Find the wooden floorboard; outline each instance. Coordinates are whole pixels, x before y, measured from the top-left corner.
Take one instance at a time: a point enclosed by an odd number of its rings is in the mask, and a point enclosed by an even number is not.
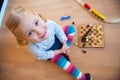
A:
[[[62,26],[68,24],[72,23],[74,20],[76,27],[80,24],[102,24],[104,28],[105,46],[104,48],[79,48],[76,46],[72,44],[70,51],[70,57],[72,61],[73,64],[77,67],[83,72],[89,72],[93,75],[93,80],[120,80],[120,24],[108,24],[100,21],[89,14],[85,9],[80,6],[73,0],[9,0],[8,5],[6,10],[2,27],[0,30],[0,80],[75,80],[75,79],[57,66],[51,62],[45,61],[37,61],[33,56],[28,50],[26,47],[19,48],[17,45],[15,38],[6,27],[5,25],[5,21],[8,15],[8,14],[12,7],[20,5],[27,8],[32,10],[33,11],[39,11],[45,14],[48,19],[50,19],[54,20],[59,24]],[[106,18],[120,18],[120,0],[84,0],[87,2],[94,8],[106,16]],[[70,15],[72,19],[65,21],[60,21],[60,17],[63,16],[67,16],[65,15]],[[77,33],[76,35],[73,42],[77,42]],[[87,52],[86,54],[82,53],[82,50],[86,50]]]

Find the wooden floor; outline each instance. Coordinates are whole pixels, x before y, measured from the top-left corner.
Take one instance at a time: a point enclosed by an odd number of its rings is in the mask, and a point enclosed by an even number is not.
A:
[[[76,25],[76,26],[80,24],[102,24],[104,28],[105,46],[104,48],[79,48],[76,46],[72,45],[71,48],[70,53],[70,57],[72,61],[72,63],[78,67],[81,71],[85,72],[89,72],[93,75],[93,80],[120,80],[120,24],[110,24],[104,23],[100,21],[92,16],[84,9],[80,6],[73,0],[9,0],[2,27],[0,30],[0,80],[75,80],[75,79],[64,71],[62,70],[54,64],[50,62],[44,61],[37,61],[33,56],[27,49],[26,47],[20,48],[18,47],[16,43],[15,38],[5,26],[5,21],[8,14],[12,7],[20,5],[27,8],[32,10],[33,11],[39,11],[45,14],[48,19],[50,19],[54,20],[62,26],[68,24],[72,23],[72,21],[74,21]],[[107,19],[108,18],[120,18],[120,0],[84,0],[86,1],[94,8],[105,15]],[[60,21],[60,17],[63,16],[67,16],[65,15],[70,15],[72,19],[65,21]],[[88,53],[84,54],[80,51],[84,49]],[[73,42],[77,42],[77,33],[76,35]]]

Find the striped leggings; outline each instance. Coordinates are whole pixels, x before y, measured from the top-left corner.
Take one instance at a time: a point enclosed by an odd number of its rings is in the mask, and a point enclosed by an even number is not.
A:
[[[83,73],[78,69],[70,62],[61,54],[57,54],[59,55],[53,56],[55,57],[50,60],[57,65],[68,73],[70,74],[78,80],[86,80],[86,79]]]
[[[61,54],[57,54],[59,55],[55,55],[50,61],[51,61],[57,65],[68,73],[70,74],[78,80],[86,80],[84,73],[83,73],[70,62]],[[68,47],[70,47],[72,40],[75,34],[75,30],[74,26],[70,26],[72,25],[63,27],[63,29],[68,39],[67,43]]]

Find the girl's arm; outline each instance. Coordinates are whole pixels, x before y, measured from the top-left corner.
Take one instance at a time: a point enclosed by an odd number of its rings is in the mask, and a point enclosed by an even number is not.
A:
[[[68,40],[61,26],[54,22],[55,28],[55,34],[56,36],[60,41],[62,43]]]
[[[28,47],[28,48],[35,57],[37,60],[47,60],[52,58],[56,55],[62,53],[66,53],[67,51],[66,43],[64,43],[62,48],[57,50],[47,50],[47,51],[40,47],[33,44],[29,44]]]
[[[49,50],[47,51],[40,47],[35,46],[37,45],[31,44],[33,45],[28,45],[28,48],[33,55],[34,55],[37,60],[47,60],[54,57],[55,53],[56,52],[57,55],[58,51],[56,51],[54,52],[53,50]]]
[[[61,52],[67,54],[68,56],[69,52],[69,49],[66,43],[67,39],[68,40],[61,26],[54,22],[55,28],[55,33],[56,37],[60,40],[61,43],[63,43],[63,45],[61,49]]]

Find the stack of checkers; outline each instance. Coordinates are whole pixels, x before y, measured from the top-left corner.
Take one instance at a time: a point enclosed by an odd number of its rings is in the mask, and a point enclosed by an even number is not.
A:
[[[78,28],[78,46],[81,47],[104,47],[104,39],[103,26],[101,25],[79,25]]]

